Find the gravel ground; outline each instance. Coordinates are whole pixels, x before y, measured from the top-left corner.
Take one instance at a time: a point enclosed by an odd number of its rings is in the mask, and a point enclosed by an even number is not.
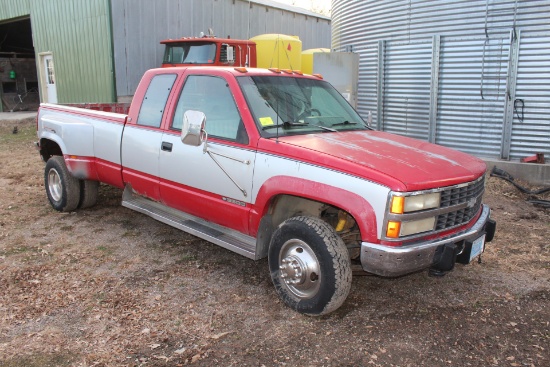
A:
[[[33,119],[0,122],[0,285],[0,366],[29,366],[388,366],[550,366],[550,212],[525,202],[526,197],[509,184],[495,178],[488,178],[485,200],[492,208],[498,226],[495,240],[489,244],[480,264],[458,265],[454,271],[441,278],[430,277],[424,272],[396,279],[385,279],[372,276],[354,276],[350,295],[342,307],[330,315],[314,318],[295,313],[280,302],[271,283],[266,259],[255,262],[167,226],[120,206],[121,190],[101,185],[98,205],[89,209],[67,214],[55,212],[47,202],[43,182],[43,165],[32,143],[36,139]]]

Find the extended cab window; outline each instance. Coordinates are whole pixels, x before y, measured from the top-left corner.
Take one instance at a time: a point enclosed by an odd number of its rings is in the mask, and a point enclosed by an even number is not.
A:
[[[244,144],[248,144],[248,138],[232,94],[226,82],[223,78],[210,76],[198,75],[191,75],[187,79],[181,93],[174,116],[171,128],[180,131],[183,123],[183,116],[186,110],[195,110],[203,112],[206,117],[206,130],[209,136],[238,142]]]
[[[160,127],[164,110],[171,90],[177,75],[175,74],[163,74],[153,77],[144,97],[140,110],[137,123],[139,125],[154,127]]]

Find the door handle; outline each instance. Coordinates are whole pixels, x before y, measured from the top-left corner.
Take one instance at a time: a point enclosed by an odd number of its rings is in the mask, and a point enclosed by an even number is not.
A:
[[[171,152],[172,150],[172,148],[173,144],[168,142],[162,142],[161,149],[164,151]]]

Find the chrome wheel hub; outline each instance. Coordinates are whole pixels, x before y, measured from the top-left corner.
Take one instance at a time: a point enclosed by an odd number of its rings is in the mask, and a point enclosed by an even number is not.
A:
[[[295,256],[289,256],[282,260],[282,264],[280,267],[281,272],[281,276],[284,280],[286,284],[291,284],[295,285],[304,283],[304,270],[305,266],[301,260]]]
[[[55,169],[51,169],[48,173],[48,189],[53,200],[56,201],[60,201],[62,197],[62,186],[61,179],[58,173]]]
[[[288,289],[296,296],[303,299],[308,299],[316,295],[320,287],[320,277],[321,275],[319,262],[314,252],[305,242],[295,239],[291,239],[282,246],[279,258],[279,269],[281,278]]]

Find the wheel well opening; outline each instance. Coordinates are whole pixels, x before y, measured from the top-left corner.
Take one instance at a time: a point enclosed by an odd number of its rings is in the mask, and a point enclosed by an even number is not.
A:
[[[41,139],[40,142],[40,154],[43,160],[46,161],[53,156],[62,156],[63,154],[61,149],[58,144],[50,140],[46,139]]]
[[[343,240],[349,250],[351,259],[359,258],[360,252],[361,236],[359,227],[353,215],[344,209],[325,203],[300,197],[289,195],[279,195],[271,200],[270,206],[266,215],[262,221],[261,228],[261,233],[272,233],[281,223],[290,218],[303,215],[319,218],[328,223]],[[259,250],[266,253],[269,246],[270,235],[262,237]]]

